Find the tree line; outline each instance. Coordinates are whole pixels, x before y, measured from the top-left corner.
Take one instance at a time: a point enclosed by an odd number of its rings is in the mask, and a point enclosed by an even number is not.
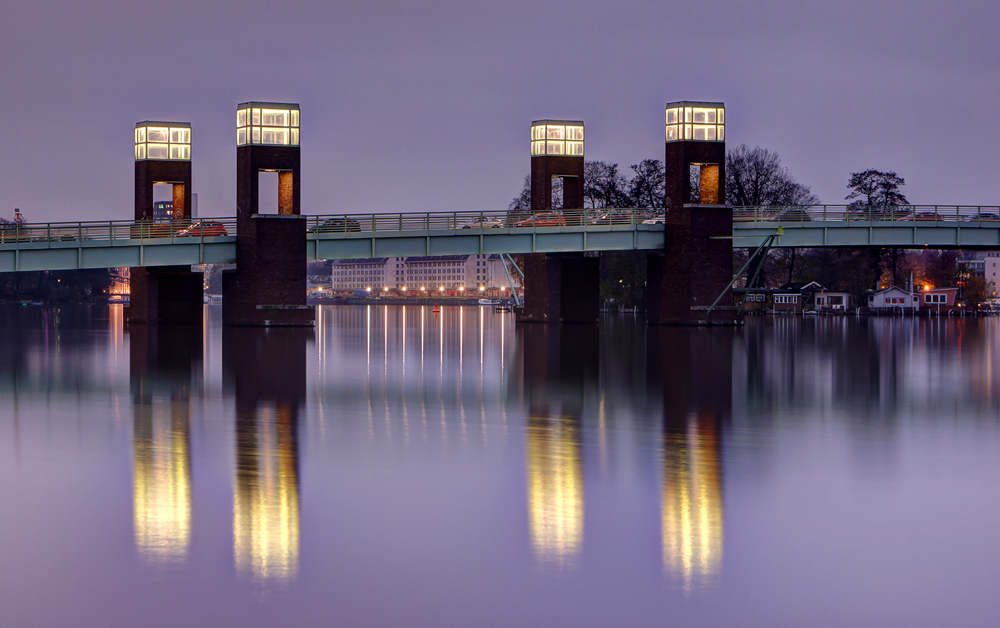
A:
[[[916,285],[947,286],[963,284],[966,300],[975,303],[985,301],[987,287],[984,278],[960,274],[956,251],[846,248],[795,248],[774,250],[761,261],[753,288],[777,288],[784,284],[816,282],[828,289],[853,293],[857,303],[866,304],[868,291],[891,286],[905,286],[912,277]],[[742,144],[727,150],[725,168],[725,191],[727,203],[733,206],[784,206],[800,212],[821,202],[808,186],[796,180],[774,150]],[[664,194],[665,173],[663,161],[646,158],[623,171],[616,162],[585,161],[584,208],[640,208],[665,209]],[[856,212],[889,212],[910,204],[902,190],[905,180],[894,172],[870,169],[849,174],[845,199]],[[637,252],[605,252],[601,262],[601,298],[615,300],[627,306],[643,306],[646,279],[645,255]],[[530,175],[525,177],[522,191],[510,202],[509,211],[519,213],[530,211]],[[742,267],[752,252],[745,248],[734,248],[734,271]],[[553,209],[562,208],[561,179],[553,181]],[[751,271],[736,286],[744,288]]]

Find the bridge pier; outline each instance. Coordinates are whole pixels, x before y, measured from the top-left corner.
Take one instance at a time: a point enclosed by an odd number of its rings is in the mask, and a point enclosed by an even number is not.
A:
[[[274,326],[313,326],[315,319],[314,308],[306,304],[306,220],[303,216],[255,215],[241,225],[237,241],[237,269],[223,272],[223,325]]]
[[[647,323],[655,325],[738,325],[738,309],[734,306],[729,285],[732,280],[732,209],[725,206],[725,110],[722,102],[679,101],[666,105],[665,186],[666,223],[663,255],[652,254],[647,257]]]
[[[525,305],[517,315],[517,322],[566,323],[596,323],[599,317],[600,299],[600,259],[596,257],[586,257],[582,254],[526,254],[524,258],[524,283]]]
[[[731,289],[727,288],[732,279],[732,213],[730,208],[720,205],[686,205],[677,214],[678,222],[665,224],[665,245],[663,253],[655,253],[647,255],[647,323],[654,325],[738,325],[738,310],[733,304]],[[709,313],[708,308],[725,291],[715,308]]]
[[[259,326],[312,326],[315,321],[314,307],[306,305],[306,219],[300,215],[300,184],[299,109],[297,104],[248,102],[238,106],[237,161],[237,269],[223,272],[223,324]],[[278,215],[259,214],[259,172],[278,172]]]
[[[203,317],[203,274],[192,271],[190,266],[168,266],[164,267],[130,268],[130,301],[125,310],[125,321],[132,324],[184,324],[201,325]]]

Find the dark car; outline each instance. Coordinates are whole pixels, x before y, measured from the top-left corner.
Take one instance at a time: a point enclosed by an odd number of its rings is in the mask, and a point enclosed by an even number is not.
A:
[[[204,220],[206,221],[199,221],[188,227],[177,232],[176,237],[183,237],[192,236],[199,237],[209,237],[226,236],[229,234],[221,222]]]
[[[309,230],[311,233],[330,233],[357,232],[361,231],[360,223],[354,220],[347,218],[329,218],[321,224]]]
[[[984,212],[968,216],[964,218],[968,222],[995,222],[1000,221],[1000,214],[989,212]]]

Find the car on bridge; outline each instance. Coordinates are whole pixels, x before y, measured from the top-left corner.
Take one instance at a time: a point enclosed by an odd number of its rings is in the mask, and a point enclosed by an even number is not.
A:
[[[228,232],[223,224],[217,221],[203,220],[195,223],[188,227],[177,232],[175,237],[186,237],[190,236],[199,237],[209,237],[228,236]]]
[[[966,216],[964,218],[965,222],[995,222],[1000,221],[1000,214],[987,212],[982,212],[982,213]]]
[[[587,225],[604,225],[627,224],[632,224],[633,220],[633,214],[626,212],[609,212],[601,215],[588,221]]]
[[[526,219],[515,223],[513,227],[543,227],[566,226],[566,221],[562,214],[558,212],[540,212]]]
[[[328,219],[318,226],[309,229],[309,233],[332,233],[355,232],[360,232],[361,228],[360,223],[355,220],[344,217],[336,217]]]
[[[641,224],[650,225],[665,224],[665,213],[657,216],[643,220]]]
[[[945,216],[931,212],[917,212],[897,219],[897,221],[922,221],[941,222],[946,220]]]
[[[502,220],[495,218],[490,218],[482,217],[461,225],[461,229],[473,229],[496,228],[501,228],[504,226]]]

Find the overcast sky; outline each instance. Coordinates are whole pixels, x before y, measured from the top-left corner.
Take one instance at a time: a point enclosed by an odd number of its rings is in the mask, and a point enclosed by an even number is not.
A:
[[[16,206],[32,221],[131,218],[133,202],[133,127],[138,120],[191,121],[193,128],[193,177],[202,215],[235,215],[235,105],[254,100],[302,103],[303,213],[505,209],[529,169],[529,123],[540,118],[584,119],[587,127],[586,157],[628,164],[663,156],[663,108],[672,100],[721,100],[727,104],[727,144],[747,143],[777,150],[794,176],[828,203],[842,203],[849,172],[870,168],[893,170],[906,179],[910,202],[932,204],[1000,204],[1000,2],[993,0],[930,1],[782,0],[673,2],[628,0],[613,2],[518,0],[491,2],[369,0],[364,2],[218,2],[53,1],[7,2],[0,23],[0,216],[10,218]]]

